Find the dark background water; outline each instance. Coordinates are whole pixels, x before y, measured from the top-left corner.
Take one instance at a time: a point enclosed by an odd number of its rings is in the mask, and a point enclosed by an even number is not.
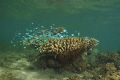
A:
[[[120,1],[118,0],[113,1],[111,0],[111,3],[109,3],[109,0],[106,2],[107,3],[103,5],[102,3],[98,2],[98,3],[91,2],[91,5],[85,6],[81,5],[83,8],[78,9],[78,7],[80,4],[81,3],[78,4],[74,2],[75,3],[71,5],[67,4],[70,3],[69,0],[65,0],[68,2],[64,2],[64,0],[49,0],[49,3],[48,1],[47,6],[41,5],[41,6],[37,4],[39,2],[40,4],[45,3],[44,0],[36,0],[33,3],[32,0],[8,0],[0,0],[0,49],[3,50],[10,50],[9,48],[11,44],[10,43],[11,39],[15,36],[15,32],[19,30],[21,30],[24,32],[27,27],[31,25],[31,23],[33,23],[35,24],[31,27],[35,27],[39,24],[44,26],[47,27],[51,26],[52,24],[56,24],[55,27],[65,27],[70,33],[74,33],[76,30],[80,32],[81,36],[83,36],[92,37],[98,39],[100,42],[98,46],[99,51],[100,50],[109,51],[115,51],[120,50]],[[90,2],[87,3],[87,0],[86,1],[86,3],[83,2],[84,5],[89,3]],[[100,3],[99,5],[95,5],[94,6],[92,5],[96,3],[96,4]],[[72,5],[77,5],[77,7],[75,6]],[[74,0],[76,1],[78,1],[79,0]],[[95,0],[90,0],[93,1]]]

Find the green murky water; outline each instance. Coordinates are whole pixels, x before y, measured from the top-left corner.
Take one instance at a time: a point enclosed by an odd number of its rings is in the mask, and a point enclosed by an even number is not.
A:
[[[82,34],[80,35],[83,36],[93,37],[99,40],[100,42],[99,46],[98,46],[100,50],[108,50],[112,51],[119,50],[120,48],[120,36],[119,38],[120,30],[120,10],[119,12],[120,6],[120,1],[118,0],[73,0],[28,0],[10,0],[12,1],[6,0],[0,0],[0,37],[1,35],[0,41],[1,45],[0,46],[2,49],[8,49],[8,48],[11,44],[9,43],[11,39],[15,36],[15,32],[20,30],[24,31],[27,27],[31,25],[31,23],[34,23],[34,27],[39,24],[44,26],[47,27],[51,26],[52,24],[56,24],[55,27],[64,27],[69,30],[70,34],[71,33],[77,30],[78,31]]]
[[[118,80],[119,79],[120,61],[119,60],[120,52],[120,0],[0,0],[0,80],[44,80],[80,80],[84,79],[99,80],[97,79],[102,80],[109,78],[107,79],[113,79],[113,77],[108,77],[109,72],[112,72],[109,74],[113,74],[114,78],[114,80]],[[90,52],[88,52],[81,56],[70,66],[68,65],[66,66],[62,64],[62,68],[60,63],[59,65],[59,59],[57,64],[57,56],[53,57],[48,56],[39,54],[39,51],[34,50],[30,48],[27,48],[21,44],[23,39],[27,37],[24,37],[29,34],[29,33],[25,31],[33,32],[33,30],[31,29],[38,30],[35,28],[41,27],[50,28],[51,26],[58,27],[64,27],[67,31],[69,35],[72,34],[73,36],[76,31],[80,33],[80,37],[91,37],[96,39],[99,40],[99,45],[94,49]],[[41,42],[37,43],[41,46],[45,44],[46,43]],[[78,71],[80,74],[75,73]],[[116,74],[118,74],[118,77],[116,77]],[[115,76],[114,76],[114,71],[115,73],[116,71]],[[111,52],[111,51],[115,51],[116,52]],[[105,73],[105,77],[104,79],[104,75]],[[100,75],[102,76],[100,79]],[[106,51],[108,52],[103,52]],[[113,67],[108,67],[111,66]]]

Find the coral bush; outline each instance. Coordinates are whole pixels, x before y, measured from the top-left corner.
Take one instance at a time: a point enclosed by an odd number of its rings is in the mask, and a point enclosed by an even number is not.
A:
[[[92,48],[96,46],[98,43],[98,41],[97,40],[93,38],[81,37],[82,38],[78,37],[69,37],[65,38],[59,38],[55,39],[57,38],[51,38],[47,40],[49,41],[47,41],[42,45],[39,47],[39,51],[42,51],[40,52],[50,56],[54,56],[54,57],[59,59],[60,61],[64,62],[69,61],[69,62],[74,60],[83,53],[83,52],[88,51]]]
[[[32,37],[28,37],[27,40],[25,37],[25,40],[23,42],[25,45],[30,46],[38,50],[39,50],[39,52],[46,55],[46,56],[50,56],[54,57],[60,61],[58,62],[64,63],[68,63],[73,61],[84,52],[87,51],[92,50],[92,48],[93,48],[97,45],[99,41],[93,38],[84,37],[74,36],[75,35],[70,36],[66,33],[68,33],[67,30],[64,29],[66,28],[60,27],[56,28],[51,28],[49,31],[48,29],[44,30],[37,30],[39,31],[34,33],[38,33],[34,36],[34,35],[33,33]],[[78,34],[79,36],[79,33]]]
[[[80,72],[86,68],[87,66],[87,61],[81,58],[83,58],[84,51],[85,52],[92,50],[99,42],[99,41],[93,38],[85,37],[81,37],[79,36],[80,34],[78,31],[77,36],[73,34],[69,35],[66,29],[62,27],[57,27],[59,28],[54,28],[42,30],[37,30],[36,34],[30,35],[31,36],[22,41],[27,46],[29,46],[39,51],[40,53],[40,55],[38,55],[36,61],[34,63],[35,66],[39,68],[44,69],[48,67],[53,68],[57,70],[60,69],[56,72],[61,72],[60,70],[63,69],[72,72],[77,73],[75,72]]]
[[[114,63],[107,63],[105,66],[105,70],[109,71],[113,71],[116,70],[116,66],[115,68]]]

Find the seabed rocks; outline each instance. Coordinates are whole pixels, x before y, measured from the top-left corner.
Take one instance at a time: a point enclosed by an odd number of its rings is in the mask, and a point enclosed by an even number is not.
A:
[[[33,80],[41,80],[41,78],[45,80],[120,80],[120,61],[119,63],[120,57],[120,53],[119,51],[117,52],[99,52],[98,55],[95,56],[95,61],[91,63],[90,60],[90,59],[93,59],[88,56],[90,56],[90,52],[89,51],[89,55],[84,56],[84,58],[79,58],[76,60],[71,64],[64,66],[59,63],[53,59],[49,57],[49,58],[46,56],[40,56],[42,57],[35,60],[36,57],[34,57],[40,54],[36,54],[35,56],[34,52],[30,54],[21,53],[19,57],[22,57],[23,55],[21,54],[24,54],[24,58],[18,58],[18,60],[16,60],[15,56],[18,56],[18,54],[14,54],[14,58],[12,58],[12,61],[8,62],[4,62],[6,63],[0,67],[0,80],[29,80],[30,78]],[[6,59],[11,59],[10,56],[5,56],[1,58],[0,59]],[[31,56],[31,54],[34,59],[30,59],[30,57],[27,57],[27,56]],[[0,60],[0,63],[4,64],[2,61],[3,60]],[[39,63],[39,64],[36,63],[40,62]],[[16,64],[19,63],[19,65]],[[31,75],[32,77],[32,78],[30,77]],[[45,79],[43,78],[46,77]],[[12,54],[11,56],[13,56]],[[26,58],[25,56],[26,55]],[[26,63],[28,64],[25,64]]]

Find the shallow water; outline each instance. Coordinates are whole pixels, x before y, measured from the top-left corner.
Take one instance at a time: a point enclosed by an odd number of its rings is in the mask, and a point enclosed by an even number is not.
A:
[[[90,2],[86,0],[86,3],[82,2],[81,3],[81,7],[83,8],[77,9],[79,8],[75,6],[80,6],[79,2],[78,4],[77,1],[78,0],[72,1],[71,1],[71,5],[67,5],[70,4],[70,2],[69,1],[63,2],[62,1],[60,2],[56,0],[55,2],[51,0],[51,6],[50,4],[44,6],[46,6],[45,10],[43,5],[39,6],[38,3],[41,4],[46,4],[46,2],[38,2],[37,4],[37,0],[33,3],[30,0],[29,2],[24,0],[18,1],[13,0],[13,2],[11,2],[7,0],[5,1],[1,0],[1,6],[0,10],[1,14],[0,19],[1,23],[0,24],[1,30],[0,28],[0,33],[1,39],[0,37],[1,42],[0,43],[2,44],[1,47],[5,45],[7,45],[4,47],[6,47],[10,46],[9,41],[15,36],[15,32],[20,30],[24,31],[27,27],[31,25],[31,23],[34,23],[34,26],[31,27],[35,27],[39,24],[44,26],[47,27],[51,26],[52,24],[56,24],[55,27],[65,27],[71,33],[73,33],[75,31],[79,31],[81,35],[82,36],[93,37],[99,40],[100,42],[98,48],[101,50],[109,51],[107,50],[114,51],[119,50],[120,45],[119,43],[120,39],[119,35],[120,33],[119,28],[120,30],[120,10],[119,12],[120,7],[120,5],[119,7],[120,2],[116,0],[112,2],[113,1],[108,1],[106,0],[106,3],[101,0],[102,1],[93,1],[91,0],[91,5],[85,6],[82,5],[86,5]],[[33,7],[35,4],[36,2],[36,6],[34,7]],[[55,5],[59,4],[59,7]],[[53,2],[55,3],[52,4],[52,1]],[[96,4],[100,3],[99,4],[99,5]],[[104,3],[103,5],[101,4]]]
[[[120,49],[120,36],[119,38],[120,32],[120,1],[118,0],[71,0],[18,0],[10,0],[12,1],[6,0],[0,0],[0,37],[1,35],[0,42],[0,54],[3,55],[4,53],[3,54],[4,50],[6,54],[13,51],[18,52],[24,52],[25,49],[22,49],[25,47],[17,45],[17,43],[11,44],[11,39],[12,41],[14,37],[15,38],[16,33],[26,33],[26,29],[30,27],[33,28],[44,26],[46,28],[51,28],[49,27],[54,25],[54,27],[63,27],[68,30],[68,35],[73,34],[76,32],[74,31],[80,32],[80,37],[91,37],[96,39],[99,40],[99,46],[98,44],[96,48],[97,48],[99,52],[106,51],[119,51]],[[15,42],[19,41],[18,35]],[[13,45],[16,44],[16,46]]]

